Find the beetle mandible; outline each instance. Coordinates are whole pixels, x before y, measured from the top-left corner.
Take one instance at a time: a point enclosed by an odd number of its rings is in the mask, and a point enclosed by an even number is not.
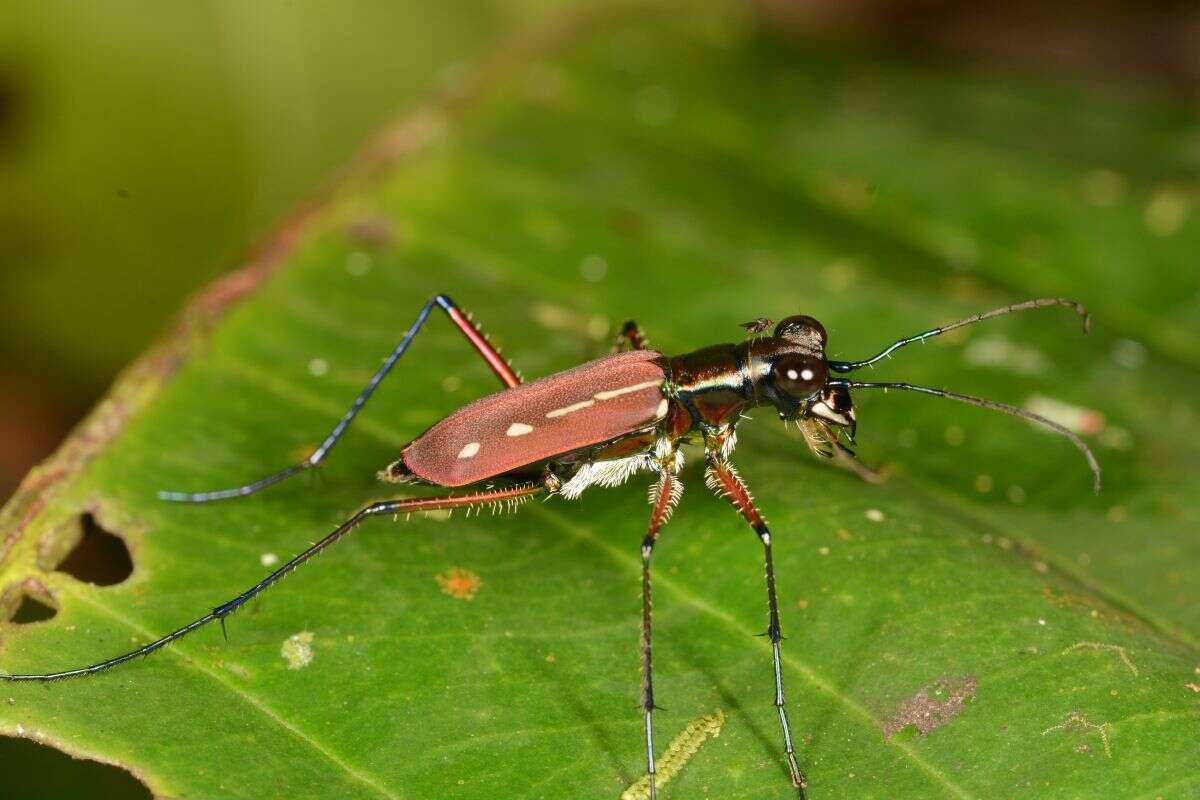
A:
[[[625,323],[619,339],[620,352],[526,384],[465,313],[447,295],[437,295],[423,306],[413,324],[320,446],[306,460],[252,483],[232,489],[199,493],[161,492],[161,500],[197,503],[247,496],[316,466],[328,455],[436,308],[443,311],[506,387],[453,412],[404,447],[398,459],[379,474],[385,481],[465,490],[461,493],[373,502],[249,589],[190,623],[138,649],[89,666],[52,673],[0,675],[5,681],[52,681],[95,674],[153,652],[211,622],[220,621],[354,529],[369,516],[519,503],[541,493],[575,500],[590,486],[616,487],[641,471],[653,474],[650,518],[642,543],[641,702],[650,797],[656,796],[651,631],[651,558],[657,538],[682,493],[683,443],[698,443],[704,448],[706,485],[731,504],[757,535],[764,549],[769,639],[772,647],[774,696],[788,772],[799,797],[804,799],[806,783],[797,760],[785,702],[781,660],[781,633],[770,532],[747,487],[730,461],[742,412],[753,407],[772,406],[783,420],[798,423],[812,452],[853,464],[853,453],[842,440],[854,445],[856,420],[850,389],[899,389],[942,397],[1022,417],[1068,437],[1084,455],[1093,474],[1093,490],[1099,492],[1100,469],[1090,449],[1074,432],[1037,414],[991,400],[903,382],[866,382],[837,377],[877,363],[901,347],[971,324],[1019,311],[1063,305],[1081,314],[1086,333],[1090,317],[1080,303],[1064,298],[1041,298],[1006,306],[897,340],[876,355],[860,361],[833,361],[826,357],[827,333],[819,321],[807,315],[789,316],[773,327],[764,317],[745,324],[750,337],[741,343],[716,345],[672,358],[648,348],[636,323]]]

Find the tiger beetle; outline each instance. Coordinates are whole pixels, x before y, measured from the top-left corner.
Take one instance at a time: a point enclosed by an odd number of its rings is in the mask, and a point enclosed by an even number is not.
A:
[[[1067,437],[1082,452],[1093,474],[1093,490],[1099,492],[1100,468],[1090,449],[1073,431],[1042,416],[996,401],[903,382],[866,382],[839,377],[873,365],[904,346],[1004,314],[1050,306],[1067,306],[1081,315],[1086,333],[1089,315],[1077,301],[1061,298],[1035,299],[989,311],[898,340],[867,360],[839,361],[826,358],[826,330],[813,316],[789,316],[773,327],[764,317],[745,324],[749,337],[739,344],[721,344],[673,357],[649,349],[636,323],[625,323],[614,354],[526,384],[465,313],[446,295],[437,295],[423,306],[411,327],[320,446],[302,462],[239,488],[197,493],[161,492],[162,500],[196,504],[247,496],[315,467],[329,454],[435,309],[443,310],[505,387],[450,414],[409,443],[379,477],[388,482],[465,490],[461,493],[373,502],[249,589],[192,622],[134,651],[85,667],[43,674],[0,674],[5,681],[50,681],[96,674],[157,650],[214,621],[220,621],[347,534],[367,518],[408,512],[517,505],[540,493],[575,500],[591,485],[615,487],[641,471],[656,478],[649,495],[651,514],[641,546],[641,700],[650,798],[656,795],[652,716],[655,710],[651,650],[651,556],[658,537],[684,488],[677,477],[685,462],[681,444],[698,443],[705,449],[705,484],[732,505],[758,536],[764,549],[769,639],[772,648],[774,693],[788,773],[800,799],[807,785],[797,761],[785,703],[780,649],[782,638],[770,533],[749,492],[730,460],[743,410],[761,406],[773,406],[782,421],[797,423],[814,454],[852,463],[853,453],[841,440],[854,445],[856,424],[851,389],[905,390],[946,398],[1021,417]]]

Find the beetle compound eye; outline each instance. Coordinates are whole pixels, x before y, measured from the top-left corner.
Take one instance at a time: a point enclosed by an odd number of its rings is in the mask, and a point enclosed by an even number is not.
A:
[[[796,399],[808,398],[825,384],[827,373],[826,366],[823,360],[817,358],[797,355],[791,355],[780,358],[776,363],[773,370],[775,386],[781,391]]]

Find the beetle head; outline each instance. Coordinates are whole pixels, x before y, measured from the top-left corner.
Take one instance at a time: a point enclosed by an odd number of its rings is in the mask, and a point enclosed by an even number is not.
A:
[[[797,315],[782,320],[776,327],[765,358],[765,369],[761,378],[760,391],[776,408],[783,420],[817,419],[842,428],[850,441],[854,442],[855,416],[849,391],[843,386],[829,383],[830,371],[825,352],[827,334],[821,323],[808,315]]]

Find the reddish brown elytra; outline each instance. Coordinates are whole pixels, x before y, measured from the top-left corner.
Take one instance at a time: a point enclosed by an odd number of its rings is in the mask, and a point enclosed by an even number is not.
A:
[[[652,678],[650,562],[656,539],[683,490],[677,476],[683,466],[682,443],[693,442],[704,446],[706,484],[734,506],[758,536],[764,548],[769,636],[772,647],[774,698],[782,732],[784,756],[792,784],[802,799],[806,784],[797,762],[785,704],[780,653],[781,635],[770,532],[730,460],[743,410],[753,407],[772,406],[783,420],[797,422],[813,452],[854,466],[853,454],[841,440],[854,444],[855,417],[850,390],[874,388],[907,390],[943,397],[1023,417],[1067,436],[1086,457],[1098,492],[1100,470],[1090,450],[1073,432],[1047,419],[1002,403],[906,383],[853,381],[835,377],[876,363],[903,346],[997,316],[1045,306],[1067,306],[1082,314],[1087,331],[1088,313],[1076,302],[1060,298],[1038,299],[1008,306],[898,340],[871,358],[847,363],[826,358],[826,330],[809,316],[787,317],[768,335],[772,322],[762,317],[744,325],[752,338],[672,357],[648,349],[635,323],[626,323],[618,343],[622,352],[525,384],[475,326],[446,295],[439,295],[424,305],[410,329],[324,441],[307,460],[242,487],[206,493],[161,492],[163,500],[197,503],[249,495],[317,465],[326,457],[434,310],[442,309],[506,387],[451,414],[411,442],[381,475],[385,480],[448,488],[467,487],[462,493],[372,503],[248,590],[194,621],[139,649],[86,667],[44,674],[0,674],[7,681],[51,681],[95,674],[153,652],[213,621],[219,621],[354,529],[367,517],[418,511],[519,503],[541,493],[575,500],[589,485],[617,486],[638,472],[652,473],[651,514],[642,545],[641,699],[651,799],[656,793],[652,716],[655,707]]]

